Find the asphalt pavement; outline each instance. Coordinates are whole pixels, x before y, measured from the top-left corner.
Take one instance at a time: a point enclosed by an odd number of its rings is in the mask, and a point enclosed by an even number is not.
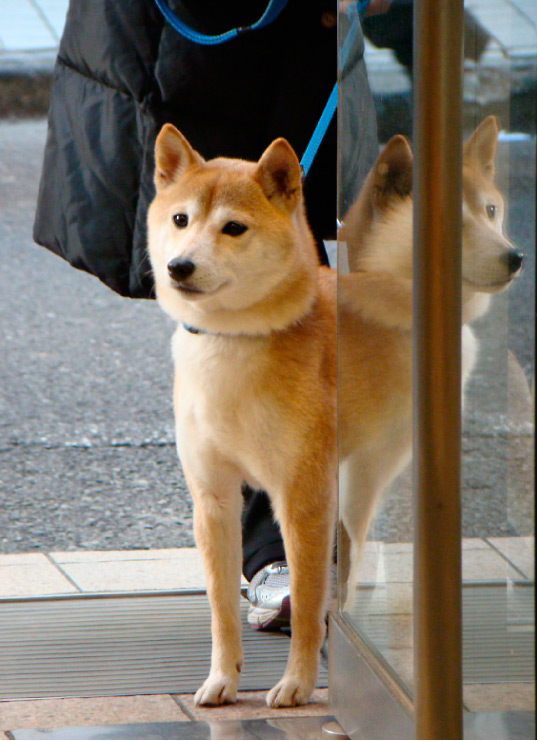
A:
[[[177,459],[174,444],[172,397],[172,366],[169,346],[173,325],[153,301],[136,301],[118,297],[95,278],[72,268],[63,260],[33,243],[31,234],[46,131],[45,119],[0,122],[0,249],[2,254],[0,332],[1,380],[0,413],[0,550],[6,552],[63,549],[161,548],[193,545],[191,505]]]

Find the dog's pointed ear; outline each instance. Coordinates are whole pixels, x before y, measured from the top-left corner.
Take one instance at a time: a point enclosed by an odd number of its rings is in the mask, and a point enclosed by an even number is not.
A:
[[[495,115],[490,115],[479,125],[465,143],[463,150],[463,159],[465,164],[473,164],[477,165],[484,175],[491,180],[494,178],[495,170],[495,156],[497,147],[498,133],[498,125]]]
[[[346,213],[340,233],[340,238],[347,242],[348,258],[351,271],[358,270],[361,256],[365,242],[377,217],[389,208],[412,194],[412,175],[413,155],[408,141],[403,135],[396,135],[389,140],[370,171],[357,198]]]
[[[299,201],[302,188],[301,181],[301,171],[298,159],[291,145],[284,138],[278,138],[267,148],[258,162],[256,176],[267,198],[291,213],[296,207]]]
[[[173,125],[168,123],[164,125],[157,137],[155,145],[155,173],[154,178],[157,191],[171,184],[188,168],[204,162],[203,158],[194,150],[186,139]]]
[[[403,135],[396,135],[390,139],[377,159],[372,172],[371,193],[372,203],[375,210],[382,211],[392,204],[394,199],[404,199],[412,194],[412,171],[413,155],[408,141]]]

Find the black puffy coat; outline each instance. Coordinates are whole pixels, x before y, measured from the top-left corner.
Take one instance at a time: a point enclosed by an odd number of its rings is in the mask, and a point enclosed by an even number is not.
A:
[[[146,251],[146,212],[153,195],[153,145],[159,129],[166,121],[175,124],[204,157],[227,156],[256,160],[275,137],[285,136],[301,157],[336,79],[336,30],[322,23],[323,12],[333,10],[333,0],[291,0],[277,20],[267,27],[218,46],[200,46],[181,37],[163,19],[153,0],[71,0],[57,60],[50,104],[48,133],[34,228],[34,239],[74,265],[95,275],[115,291],[129,297],[152,297],[153,283]],[[317,239],[334,231],[336,208],[336,128],[334,120],[306,181],[306,201],[310,223]],[[262,14],[268,0],[170,0],[170,6],[183,21],[202,33],[213,34],[255,22]]]

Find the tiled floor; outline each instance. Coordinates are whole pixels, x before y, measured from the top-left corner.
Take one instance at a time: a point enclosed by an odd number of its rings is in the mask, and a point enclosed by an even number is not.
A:
[[[282,710],[267,708],[265,700],[266,692],[244,692],[239,694],[239,701],[236,705],[232,705],[215,708],[206,708],[194,707],[193,695],[180,695],[175,698],[193,720],[229,720],[277,717],[282,715]],[[285,715],[292,716],[331,715],[327,689],[319,689],[314,691],[311,701],[308,705],[286,710]]]
[[[151,696],[90,698],[48,699],[41,700],[3,703],[0,707],[1,726],[5,729],[36,728],[45,728],[82,725],[110,725],[130,722],[175,721],[185,721],[190,719],[170,695],[153,695]]]
[[[476,538],[466,539],[463,544],[463,577],[465,581],[477,581],[533,579],[533,539],[528,537],[524,538],[512,538],[506,537],[487,540]],[[412,581],[413,562],[412,547],[409,543],[400,544],[394,543],[368,542],[359,572],[359,582],[385,582],[408,583]]]
[[[413,686],[412,583],[413,562],[411,544],[389,544],[377,542],[367,542],[359,576],[360,584],[377,585],[375,589],[364,589],[360,591],[362,610],[389,617],[383,640],[382,653],[408,687]],[[534,582],[534,537],[507,537],[485,539],[475,538],[465,539],[463,543],[463,574],[465,582],[484,584],[489,582],[509,584]],[[510,710],[535,710],[535,687],[533,683],[511,682],[507,683],[466,684],[464,688],[464,701],[467,709],[474,712],[486,712]]]
[[[159,550],[103,551],[86,551],[43,553],[0,554],[0,597],[28,597],[41,595],[87,593],[92,592],[153,591],[204,588],[204,583],[201,562],[197,548],[180,548]]]
[[[117,697],[67,698],[4,702],[0,704],[0,739],[7,738],[3,733],[25,728],[53,728],[98,725],[116,725],[136,723],[200,720],[208,722],[282,717],[282,711],[267,708],[265,701],[266,692],[239,692],[238,704],[214,708],[195,707],[193,695],[160,695]],[[326,690],[316,690],[310,703],[306,706],[285,710],[285,717],[320,716],[332,715]]]
[[[28,597],[40,595],[203,588],[204,582],[199,554],[195,548],[147,551],[73,552],[10,554],[0,555],[0,597]],[[178,720],[230,720],[268,717],[278,713],[265,707],[264,692],[243,692],[237,705],[215,709],[195,708],[192,695],[170,695],[21,701],[0,703],[0,732],[21,728]],[[378,581],[386,584],[386,590],[371,590],[371,606],[382,599],[393,616],[386,655],[407,682],[411,682],[412,648],[411,604],[412,600],[412,551],[410,543],[390,544],[369,541],[367,545],[360,575],[361,581],[367,583]],[[472,582],[503,581],[528,581],[533,579],[533,537],[517,538],[465,539],[463,550],[464,577]],[[505,684],[469,685],[465,686],[465,704],[469,710],[478,711],[533,708],[535,687],[529,684]],[[317,690],[313,703],[292,713],[308,715],[330,715],[327,690]]]
[[[39,595],[129,591],[193,589],[205,587],[200,557],[196,548],[119,551],[86,551],[10,554],[0,554],[0,597],[27,597]],[[463,542],[463,574],[466,581],[478,582],[502,580],[530,580],[534,578],[533,555],[533,537],[507,537],[486,539],[470,538]],[[410,543],[385,543],[368,541],[359,575],[360,583],[383,582],[398,585],[400,598],[411,599],[412,563],[412,548]]]
[[[239,699],[236,705],[213,708],[195,708],[192,695],[177,696],[163,695],[108,698],[51,699],[26,702],[10,702],[0,704],[0,724],[6,731],[35,728],[53,728],[98,725],[117,725],[152,722],[189,721],[194,720],[211,722],[283,717],[281,711],[267,708],[264,698],[265,692],[239,692]],[[331,715],[327,690],[317,690],[308,706],[285,710],[285,718],[321,716]],[[1,730],[0,739],[9,738]]]

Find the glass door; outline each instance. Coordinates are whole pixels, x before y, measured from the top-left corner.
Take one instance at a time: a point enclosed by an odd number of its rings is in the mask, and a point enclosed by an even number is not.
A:
[[[439,29],[429,17],[426,32],[432,37],[459,23],[463,59],[460,120],[454,88],[443,104],[447,81],[425,68],[427,39],[413,55],[414,13],[427,13],[427,3],[393,2],[386,12],[361,18],[340,10],[340,78],[339,271],[340,450],[338,568],[339,609],[332,619],[330,676],[336,715],[350,737],[378,738],[424,737],[413,719],[454,700],[433,697],[444,683],[447,693],[457,693],[457,654],[463,653],[459,672],[465,737],[531,738],[534,734],[534,498],[535,134],[537,11],[533,3],[468,2],[455,20],[437,4]],[[452,386],[462,367],[463,414],[458,422],[458,405],[445,400],[439,426],[419,429],[418,394],[430,394],[426,417],[446,387],[440,378],[418,372],[419,353],[435,355],[439,333],[449,334],[450,310],[443,302],[460,304],[463,331],[450,346],[462,351],[462,366],[456,352],[439,359]],[[428,216],[422,208],[443,178],[448,188],[438,201],[442,209],[455,192],[459,206],[462,253],[446,252],[429,275],[427,248],[418,246],[412,271],[412,239]],[[455,129],[461,138],[452,159],[427,144],[439,109],[447,140]],[[362,30],[365,36],[365,61],[376,117],[379,147],[371,146],[368,113],[371,109],[360,53]],[[458,423],[460,427],[460,471],[434,450],[434,438],[442,433],[458,454]],[[419,189],[429,157],[439,162],[425,198]],[[461,485],[461,502],[441,498],[448,478]],[[435,579],[454,594],[433,612],[427,608],[437,599]],[[440,242],[451,225],[440,212],[430,226]],[[442,558],[451,550],[452,582],[443,562],[429,564],[435,547]],[[411,465],[412,418],[420,442]],[[425,307],[426,321],[411,315],[411,305]],[[436,531],[422,529],[436,507]],[[443,651],[455,669],[452,678],[440,658]],[[438,323],[432,340],[425,334],[428,321]],[[458,599],[462,608],[462,633],[457,630]],[[456,271],[463,279],[446,288]],[[443,54],[441,34],[437,52]]]

